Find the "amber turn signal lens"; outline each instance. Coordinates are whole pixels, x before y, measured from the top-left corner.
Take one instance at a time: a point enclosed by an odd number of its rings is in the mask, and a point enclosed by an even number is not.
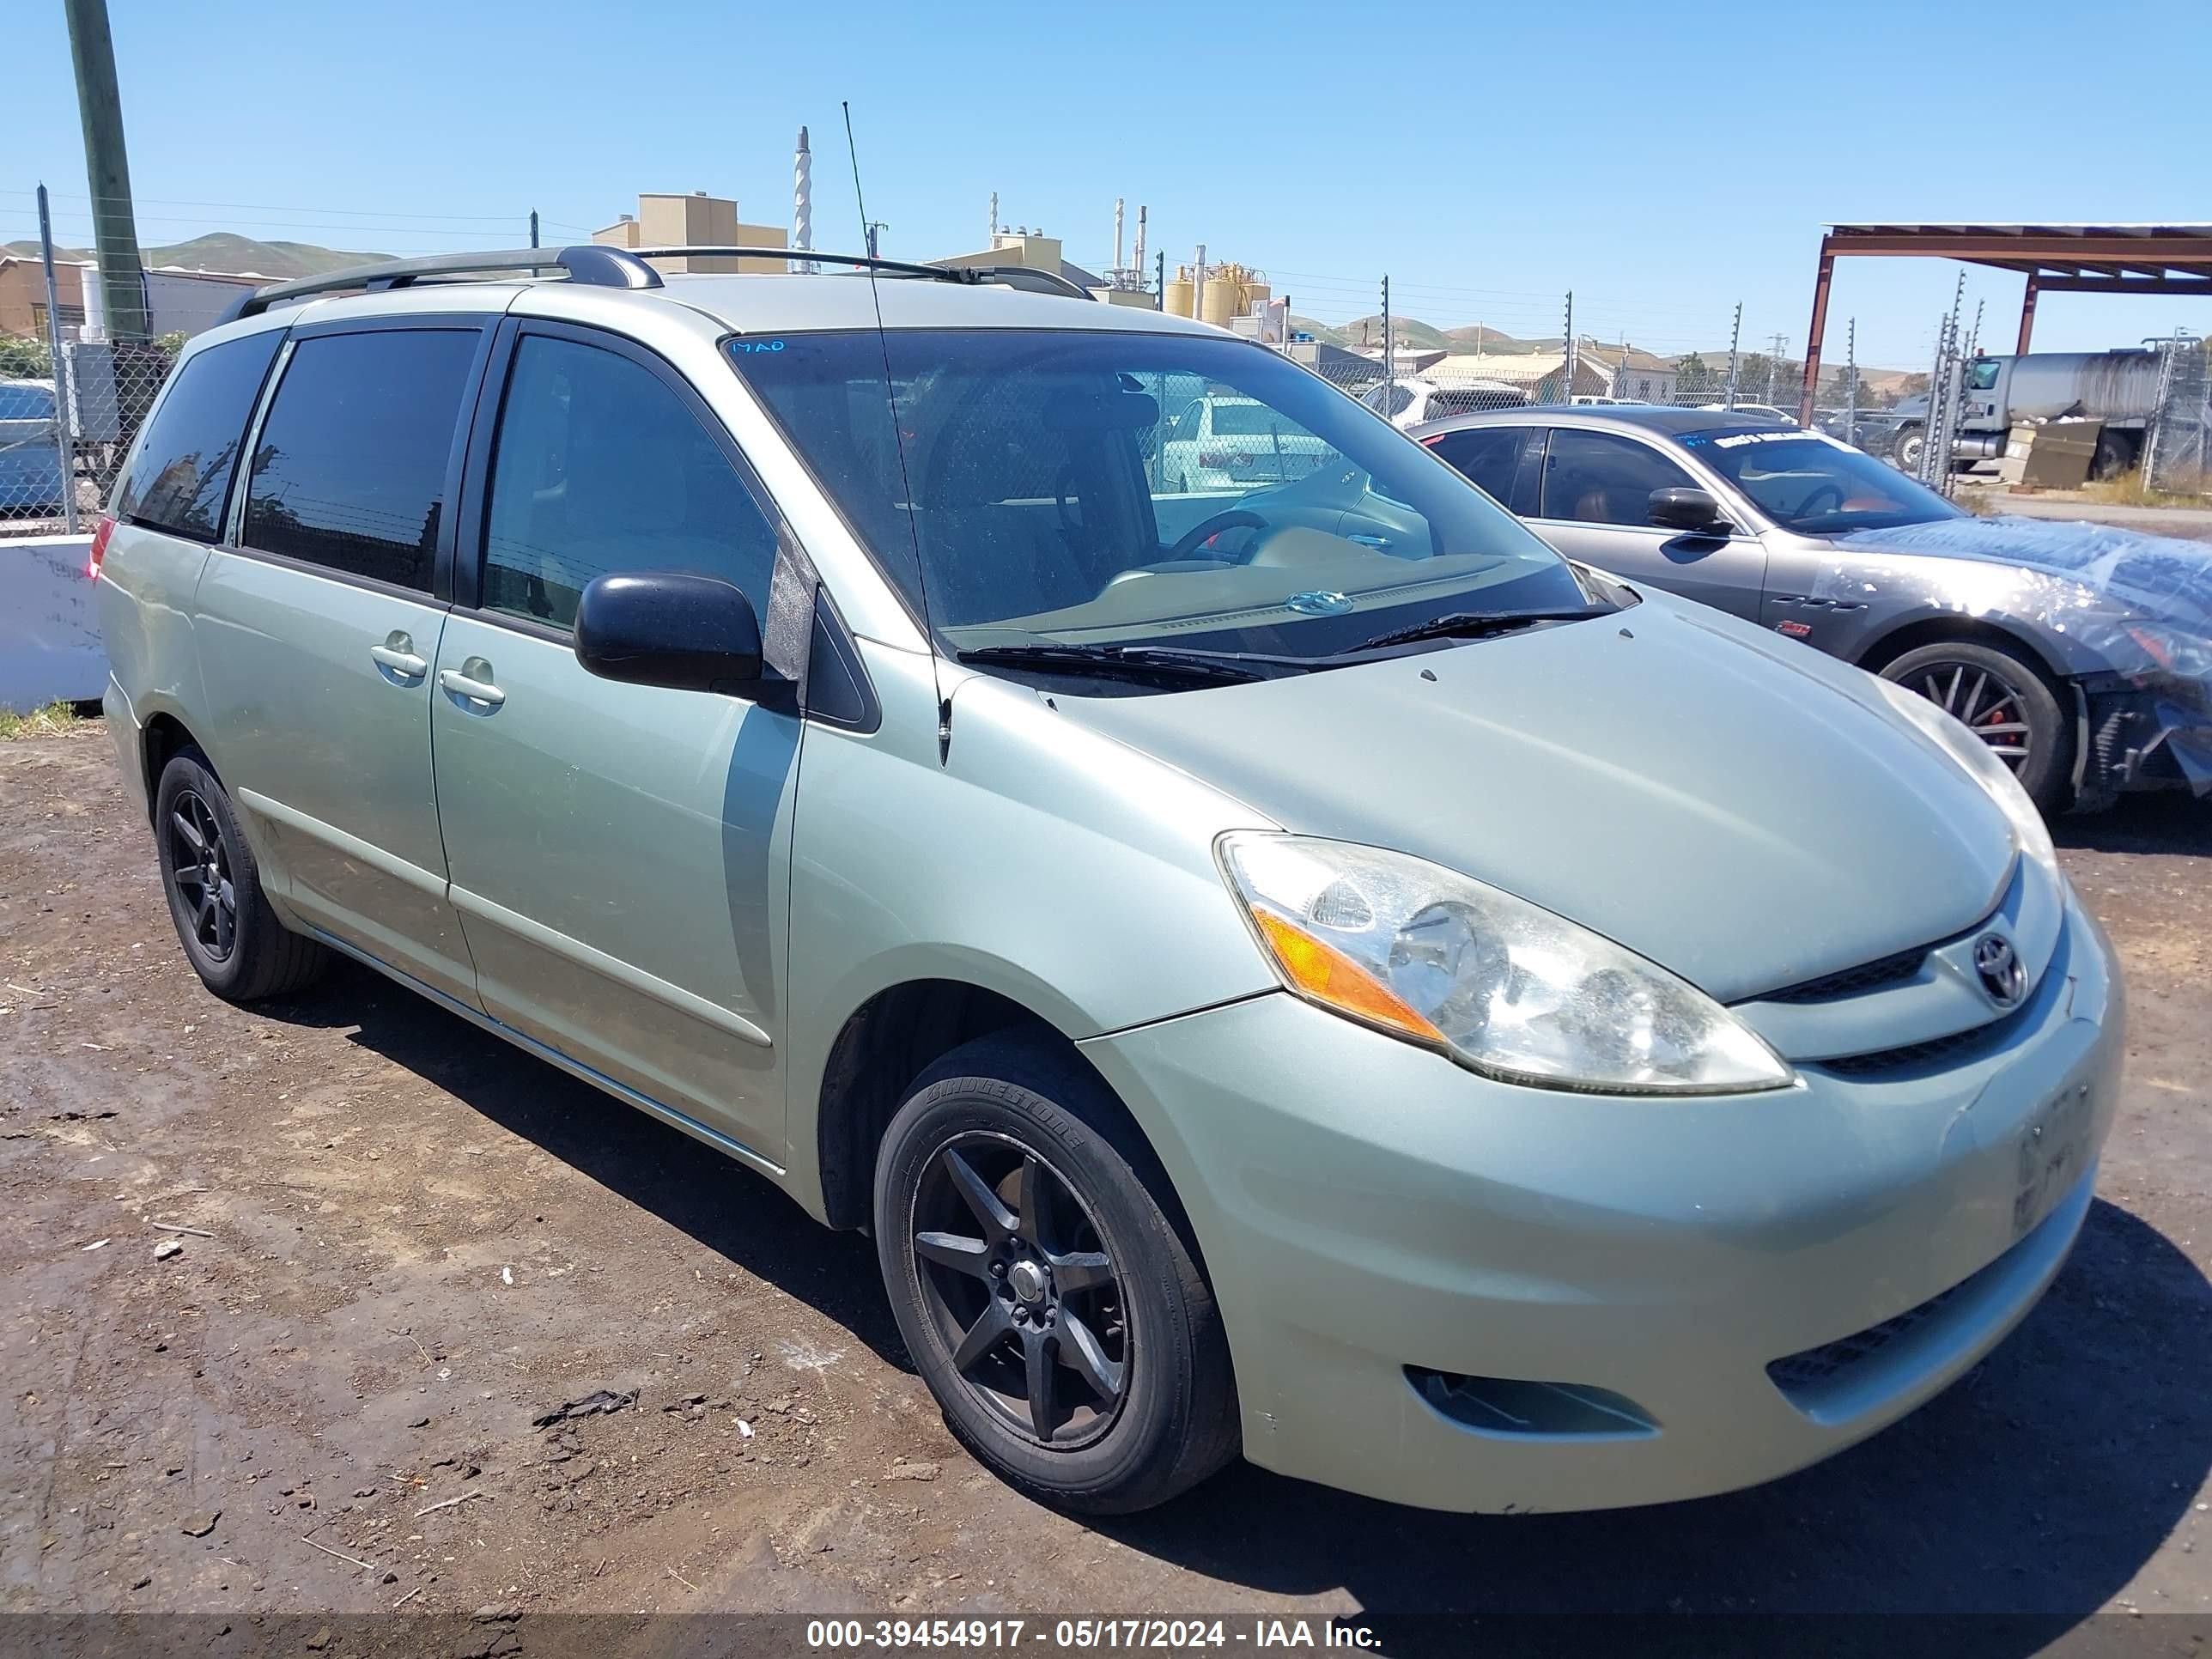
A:
[[[1348,1014],[1424,1042],[1441,1042],[1443,1039],[1437,1029],[1350,957],[1277,915],[1255,907],[1255,920],[1285,976],[1293,987],[1316,1000]]]

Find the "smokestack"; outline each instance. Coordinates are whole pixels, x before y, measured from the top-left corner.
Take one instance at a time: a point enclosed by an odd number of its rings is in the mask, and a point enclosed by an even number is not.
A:
[[[994,191],[991,193],[989,202],[989,234],[994,242],[1000,228],[998,193]]]
[[[1114,219],[1113,269],[1118,271],[1121,268],[1124,241],[1124,198],[1116,198]]]
[[[1147,208],[1140,204],[1138,214],[1132,264],[1139,274],[1139,285],[1142,287],[1142,280],[1146,252]]]
[[[811,156],[807,128],[802,125],[799,131],[795,157],[793,245],[799,250],[811,250]],[[811,273],[815,268],[812,262],[802,259],[797,264],[801,272]]]

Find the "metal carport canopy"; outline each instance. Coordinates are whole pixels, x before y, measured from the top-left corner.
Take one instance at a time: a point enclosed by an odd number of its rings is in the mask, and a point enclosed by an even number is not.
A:
[[[1934,224],[1854,223],[1829,226],[1820,245],[1799,418],[1801,424],[1811,424],[1833,261],[1840,256],[1945,258],[2027,276],[2016,351],[2028,351],[2038,296],[2041,292],[2212,295],[2212,222],[2161,224],[2062,224],[1954,222]]]

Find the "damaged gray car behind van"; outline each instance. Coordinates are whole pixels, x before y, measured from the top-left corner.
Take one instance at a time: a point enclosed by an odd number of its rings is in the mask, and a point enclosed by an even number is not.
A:
[[[1926,697],[1977,732],[2046,813],[2106,805],[2125,790],[2173,787],[2212,793],[2212,547],[2090,524],[1973,516],[1879,460],[1820,434],[1718,411],[1626,406],[1487,411],[1420,426],[1412,434],[1514,511],[1566,556],[1701,601],[1875,672]]]

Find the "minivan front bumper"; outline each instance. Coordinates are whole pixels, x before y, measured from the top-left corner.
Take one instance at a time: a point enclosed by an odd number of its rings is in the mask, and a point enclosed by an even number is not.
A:
[[[1188,1213],[1222,1310],[1236,1364],[1246,1455],[1263,1466],[1373,1497],[1440,1509],[1487,1511],[1602,1508],[1692,1498],[1761,1482],[1833,1454],[1905,1413],[1965,1371],[2025,1315],[2058,1269],[2090,1206],[2095,1158],[2112,1118],[2122,1046],[2123,994],[2104,935],[2069,891],[2064,935],[2033,999],[1971,1062],[1930,1073],[1844,1077],[1808,1066],[1789,1091],[1701,1098],[1607,1097],[1505,1085],[1281,994],[1263,995],[1082,1044],[1152,1135]]]

